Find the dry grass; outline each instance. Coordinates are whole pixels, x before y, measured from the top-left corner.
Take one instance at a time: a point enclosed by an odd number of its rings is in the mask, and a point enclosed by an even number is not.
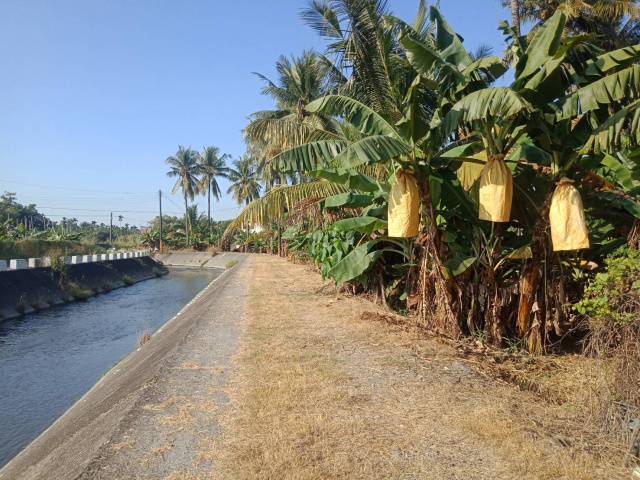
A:
[[[361,299],[323,294],[320,279],[301,268],[264,255],[255,258],[244,322],[243,342],[230,383],[231,404],[223,419],[223,434],[219,441],[202,443],[200,457],[217,459],[213,478],[290,478],[295,479],[328,478],[616,478],[625,473],[592,454],[599,446],[572,429],[577,420],[572,408],[542,401],[538,393],[522,392],[458,361],[460,352],[436,341],[420,339],[416,329],[389,312],[379,311]],[[550,367],[546,375],[554,377]]]
[[[137,339],[137,347],[140,347],[146,343],[150,340],[152,336],[150,332],[146,327],[143,332]]]
[[[172,442],[169,442],[165,444],[158,447],[152,447],[150,451],[143,457],[141,461],[144,466],[148,466],[152,462],[162,459],[164,459],[165,452],[169,451],[174,446]]]
[[[144,409],[152,411],[165,411],[172,406],[178,402],[178,396],[173,396],[161,404],[148,404],[143,406]]]
[[[162,417],[157,421],[161,424],[167,426],[173,426],[183,428],[188,425],[192,425],[196,423],[196,419],[193,414],[196,405],[190,402],[186,402],[178,405],[178,412]]]
[[[121,442],[115,443],[112,445],[112,449],[115,454],[126,448],[130,448],[134,446],[137,442],[137,440],[135,439],[130,439]]]

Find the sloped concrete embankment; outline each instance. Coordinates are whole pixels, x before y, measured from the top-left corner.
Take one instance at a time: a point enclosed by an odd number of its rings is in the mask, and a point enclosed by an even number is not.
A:
[[[239,262],[235,267],[226,271],[202,291],[173,318],[154,334],[149,341],[125,358],[104,376],[61,417],[0,471],[0,479],[23,480],[126,478],[188,478],[173,472],[201,463],[199,456],[200,441],[219,431],[218,416],[229,399],[222,393],[208,394],[205,385],[214,377],[223,388],[232,366],[231,359],[237,351],[241,317],[253,258],[246,255],[230,256]],[[152,406],[165,404],[170,411],[173,397],[206,402],[210,407],[193,425],[198,431],[194,433],[189,422],[192,413],[187,413],[185,429],[175,426],[171,421],[155,425]],[[120,451],[124,436],[135,435],[134,445],[142,450],[131,449],[132,459],[122,464],[112,457]],[[155,446],[172,442],[172,450],[161,454],[167,461],[158,466],[143,448],[158,452],[164,451]]]
[[[153,259],[167,266],[195,267],[206,268],[225,268],[228,263],[241,257],[237,256],[242,254],[231,253],[227,252],[219,253],[213,256],[208,252],[169,252],[163,253],[155,252],[151,254]]]
[[[58,275],[50,267],[42,268],[16,270],[0,272],[0,319],[12,318],[44,308],[75,300],[72,296],[61,288]],[[112,289],[125,286],[125,276],[134,283],[155,277],[160,274],[166,273],[166,269],[160,264],[149,257],[136,258],[79,264],[67,265],[67,277],[69,281],[74,283],[94,294],[106,292]]]

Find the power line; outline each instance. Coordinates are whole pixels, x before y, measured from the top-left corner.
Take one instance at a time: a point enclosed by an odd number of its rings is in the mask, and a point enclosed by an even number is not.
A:
[[[0,179],[0,182],[6,183],[10,183],[28,186],[61,190],[74,191],[86,192],[95,193],[116,194],[131,195],[143,193],[153,193],[151,192],[123,192],[103,191],[82,189],[78,189],[65,187],[57,187],[42,185],[26,183]]]

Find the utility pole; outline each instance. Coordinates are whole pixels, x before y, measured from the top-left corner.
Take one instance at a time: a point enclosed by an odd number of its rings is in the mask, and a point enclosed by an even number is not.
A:
[[[112,244],[112,230],[113,214],[111,211],[110,218],[110,224],[109,237],[110,243],[109,241],[110,247],[114,246]]]
[[[160,189],[159,192],[159,202],[160,222],[160,234],[159,247],[161,254],[163,251],[163,231],[162,210],[162,193]]]

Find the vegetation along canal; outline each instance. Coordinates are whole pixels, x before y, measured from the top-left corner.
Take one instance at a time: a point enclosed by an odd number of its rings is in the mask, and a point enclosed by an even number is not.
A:
[[[216,269],[175,269],[165,277],[138,283],[130,287],[117,289],[109,293],[90,298],[86,301],[53,308],[17,319],[0,322],[0,403],[2,407],[0,418],[0,467],[4,465],[50,425],[95,383],[113,364],[136,348],[137,339],[146,328],[153,333],[171,318],[223,271]]]

